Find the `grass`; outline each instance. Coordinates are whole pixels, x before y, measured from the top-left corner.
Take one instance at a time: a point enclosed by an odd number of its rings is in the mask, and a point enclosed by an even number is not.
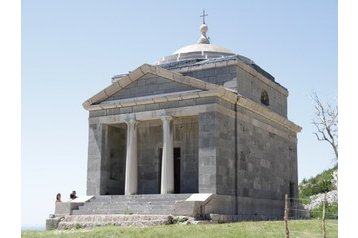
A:
[[[283,221],[261,221],[257,222],[242,222],[218,224],[184,225],[179,224],[175,225],[158,226],[143,228],[135,228],[133,227],[123,228],[116,226],[108,226],[82,229],[66,230],[40,231],[22,231],[22,237],[27,238],[50,238],[54,237],[59,238],[110,238],[121,237],[125,238],[148,237],[156,238],[165,237],[179,238],[186,237],[204,238],[217,237],[235,237],[252,238],[256,237],[265,238],[275,238],[284,237],[284,225]],[[290,237],[298,238],[317,237],[321,237],[321,220],[294,220],[289,222]],[[328,220],[326,228],[327,237],[338,237],[338,220]]]

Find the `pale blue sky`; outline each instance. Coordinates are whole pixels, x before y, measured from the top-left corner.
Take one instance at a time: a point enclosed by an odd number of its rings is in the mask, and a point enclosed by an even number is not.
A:
[[[327,144],[317,141],[312,133],[314,129],[311,123],[313,115],[310,93],[315,90],[325,101],[336,103],[337,97],[337,1],[320,0],[290,1],[279,0],[225,1],[216,2],[212,1],[103,1],[54,1],[22,0],[22,118],[22,226],[43,225],[48,214],[53,212],[56,192],[61,192],[66,199],[74,188],[80,196],[86,193],[86,181],[88,125],[88,113],[82,108],[82,102],[110,84],[112,75],[129,72],[144,63],[153,63],[159,58],[170,54],[181,47],[196,42],[199,37],[200,16],[204,7],[209,16],[206,19],[212,43],[229,49],[252,60],[275,77],[276,81],[289,89],[288,108],[288,118],[304,128],[298,136],[298,158],[299,180],[316,174],[332,166],[333,152]]]

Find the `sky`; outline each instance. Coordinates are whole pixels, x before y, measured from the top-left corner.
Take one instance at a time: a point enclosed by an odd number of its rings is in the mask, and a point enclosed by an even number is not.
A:
[[[310,95],[315,91],[325,103],[337,104],[338,92],[338,34],[337,1],[330,0],[274,1],[265,0],[237,1],[157,1],[117,1],[113,0],[101,1],[67,0],[57,1],[23,0],[21,6],[21,213],[21,223],[24,227],[45,225],[45,220],[49,214],[54,212],[55,196],[59,191],[66,199],[72,190],[76,190],[79,196],[86,194],[86,186],[88,131],[88,113],[82,106],[83,102],[110,84],[112,76],[130,71],[145,63],[152,64],[161,57],[169,55],[181,47],[195,43],[200,37],[201,14],[204,7],[208,15],[205,19],[209,29],[208,34],[212,43],[229,49],[238,54],[248,57],[276,78],[274,79],[289,90],[288,105],[288,119],[304,128],[298,135],[298,166],[299,180],[313,176],[334,165],[334,154],[329,145],[323,142],[318,142],[313,133],[314,128],[311,122],[314,117],[314,109]]]

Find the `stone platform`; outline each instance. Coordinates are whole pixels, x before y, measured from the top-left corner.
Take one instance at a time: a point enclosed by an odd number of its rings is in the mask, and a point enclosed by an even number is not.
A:
[[[69,202],[57,203],[56,205],[55,214],[51,215],[46,221],[46,229],[59,229],[75,227],[85,227],[105,225],[130,226],[145,226],[171,224],[174,216],[187,216],[193,218],[203,217],[203,206],[212,198],[212,194],[207,194],[154,194],[132,195],[112,195],[90,196],[80,200],[73,200]]]

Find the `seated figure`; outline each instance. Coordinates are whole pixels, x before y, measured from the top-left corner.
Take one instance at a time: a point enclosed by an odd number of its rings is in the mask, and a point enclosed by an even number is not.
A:
[[[72,200],[77,198],[76,193],[76,191],[72,191],[72,193],[70,195],[70,199],[72,199]]]

